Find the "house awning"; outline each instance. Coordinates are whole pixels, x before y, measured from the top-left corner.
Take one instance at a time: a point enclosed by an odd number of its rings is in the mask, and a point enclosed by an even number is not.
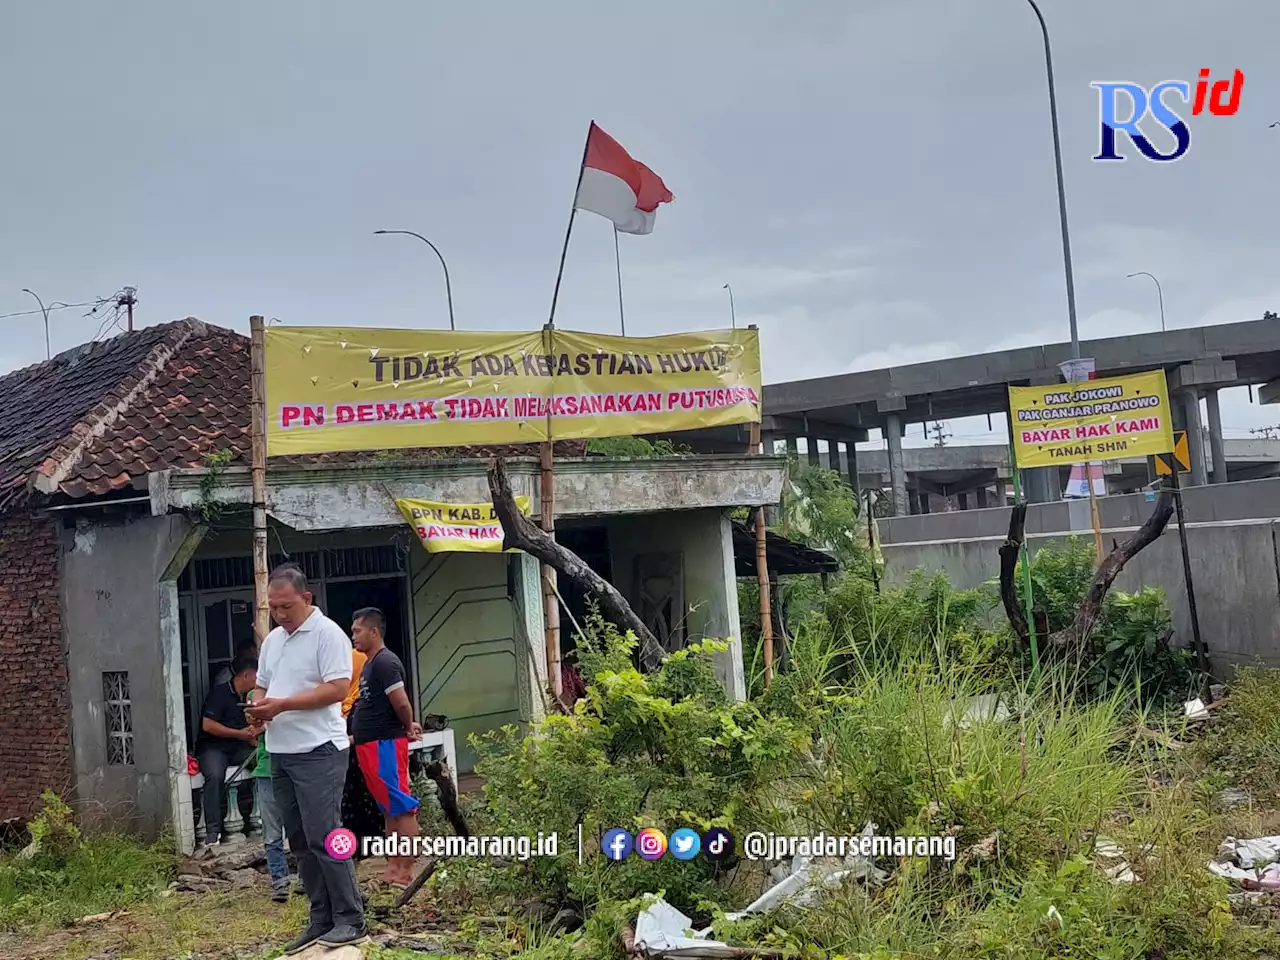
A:
[[[771,576],[831,573],[839,572],[839,565],[835,558],[825,552],[807,546],[770,531],[766,533],[767,564]],[[753,579],[757,576],[756,565],[756,541],[754,528],[745,524],[734,522],[732,530],[736,577]]]

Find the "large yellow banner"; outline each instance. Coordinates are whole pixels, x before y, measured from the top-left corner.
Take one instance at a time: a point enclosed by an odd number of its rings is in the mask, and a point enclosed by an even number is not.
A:
[[[396,505],[413,529],[428,552],[503,552],[504,533],[492,503],[474,504],[454,504],[416,499],[396,499]],[[521,514],[528,516],[531,511],[531,502],[528,496],[519,496],[514,499]]]
[[[648,338],[626,338],[560,330],[502,333],[276,326],[266,330],[267,447],[269,455],[532,442],[548,439],[548,415],[554,439],[575,439],[666,432],[760,420],[761,362],[756,330],[713,331]]]
[[[1173,436],[1166,380],[1163,370],[1120,377],[1034,387],[1009,387],[1010,408],[1013,423],[1016,466],[1027,468],[1147,456],[1173,450]]]

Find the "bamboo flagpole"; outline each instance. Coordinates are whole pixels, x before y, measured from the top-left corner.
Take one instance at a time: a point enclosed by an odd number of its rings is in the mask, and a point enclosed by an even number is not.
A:
[[[764,682],[766,687],[771,684],[774,672],[774,642],[771,594],[767,555],[767,532],[764,507],[758,507],[755,511],[754,523],[756,568],[759,591],[759,610],[761,621],[761,634],[764,668]],[[755,420],[749,426],[748,455],[763,455],[760,420]],[[755,330],[759,328],[752,323],[747,329]]]
[[[774,641],[767,553],[767,535],[764,506],[755,509],[755,544],[756,568],[759,591],[759,607],[764,668],[764,682],[766,687],[772,683],[774,668]],[[762,454],[760,422],[756,421],[750,424],[749,454],[758,455]]]
[[[261,646],[270,630],[270,620],[267,597],[269,575],[267,545],[266,472],[265,326],[263,316],[255,315],[250,318],[251,338],[251,470],[253,526],[252,541],[252,557],[254,576],[254,630],[257,643]]]
[[[560,613],[556,570],[552,567],[543,563],[541,573],[545,623],[545,643],[548,684],[555,699],[561,702],[563,689],[561,670]],[[554,492],[555,482],[552,416],[549,404],[546,422],[546,437],[540,446],[540,518],[542,527],[554,540]],[[595,126],[592,120],[585,139],[570,214],[560,257],[547,324],[544,328],[544,347],[548,355],[552,353],[555,312],[569,245],[576,216],[578,195],[581,185],[592,132]]]
[[[615,252],[615,260],[618,294],[621,336],[625,337],[626,333],[622,283],[620,263],[620,256],[618,234],[619,233],[615,225],[613,229]]]
[[[541,570],[545,625],[545,644],[548,680],[551,692],[558,702],[562,701],[563,687],[561,667],[560,618],[560,604],[557,586],[557,572],[553,566],[543,563]],[[551,409],[547,411],[546,429],[547,437],[540,447],[540,495],[541,527],[554,540],[555,475]],[[552,354],[553,328],[549,322],[544,329],[544,348],[548,355]]]

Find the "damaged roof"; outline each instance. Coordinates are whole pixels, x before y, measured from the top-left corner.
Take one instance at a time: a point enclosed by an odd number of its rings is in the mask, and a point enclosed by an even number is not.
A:
[[[838,572],[840,568],[835,556],[766,530],[767,569],[771,575],[780,576]],[[757,574],[756,561],[756,536],[754,526],[735,521],[732,526],[732,533],[736,577],[743,579],[755,578]]]
[[[235,464],[249,462],[250,382],[249,337],[190,318],[122,334],[105,341],[86,343],[46,361],[0,377],[0,510],[35,492],[77,498],[104,495],[128,488],[145,490],[149,472],[202,466],[210,455],[230,450]],[[449,457],[535,456],[535,444],[453,448]],[[350,462],[369,458],[367,452],[273,458],[271,463]],[[555,444],[558,457],[585,456],[585,442],[564,441]],[[404,458],[439,459],[441,450],[402,451]]]

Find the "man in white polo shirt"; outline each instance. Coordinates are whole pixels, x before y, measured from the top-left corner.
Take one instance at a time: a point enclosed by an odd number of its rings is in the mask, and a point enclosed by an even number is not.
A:
[[[334,859],[326,849],[326,838],[341,825],[341,801],[349,759],[349,740],[340,708],[352,681],[352,646],[344,631],[314,606],[305,575],[295,566],[283,566],[272,573],[267,594],[272,617],[278,625],[263,642],[253,702],[245,710],[253,722],[264,723],[275,798],[291,851],[297,856],[299,876],[310,901],[310,923],[285,949],[287,955],[298,953],[314,942],[334,947],[362,942],[366,935],[363,907],[352,859]]]

